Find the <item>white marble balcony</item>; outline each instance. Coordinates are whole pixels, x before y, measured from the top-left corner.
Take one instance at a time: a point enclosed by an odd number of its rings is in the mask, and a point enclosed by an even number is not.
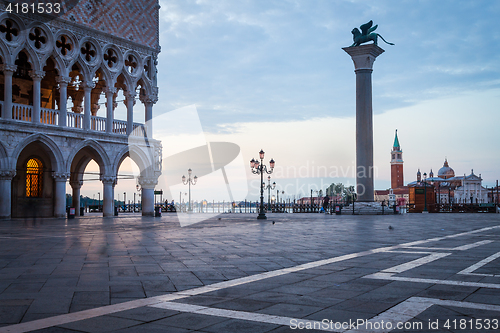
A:
[[[21,104],[12,103],[12,116],[11,121],[23,123],[21,122],[37,123],[49,126],[58,126],[83,130],[88,129],[89,131],[100,132],[106,132],[107,127],[106,125],[108,120],[105,117],[91,116],[88,126],[85,125],[85,118],[83,113],[66,112],[66,124],[60,124],[60,111],[58,110],[44,108],[40,108],[39,118],[35,115],[33,106]],[[122,135],[127,135],[127,121],[115,119],[113,119],[110,133]],[[146,124],[133,123],[133,127],[130,132],[132,136],[144,136],[147,131]],[[0,105],[2,112],[2,118],[6,119],[3,115],[3,101],[0,101]]]

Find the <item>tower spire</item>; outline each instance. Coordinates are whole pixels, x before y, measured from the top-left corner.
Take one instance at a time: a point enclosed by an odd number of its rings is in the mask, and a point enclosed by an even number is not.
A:
[[[397,133],[397,128],[395,131],[395,137],[393,146],[393,150],[400,150],[400,145]]]
[[[391,153],[391,188],[395,189],[404,186],[403,170],[403,165],[402,152],[399,141],[397,133],[397,128],[395,132],[395,137],[393,147]]]

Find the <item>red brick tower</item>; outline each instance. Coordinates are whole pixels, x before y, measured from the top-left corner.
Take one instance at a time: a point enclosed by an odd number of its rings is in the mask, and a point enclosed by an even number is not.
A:
[[[403,167],[402,151],[398,140],[397,129],[396,131],[395,138],[392,151],[391,152],[391,189],[399,188],[404,186]]]

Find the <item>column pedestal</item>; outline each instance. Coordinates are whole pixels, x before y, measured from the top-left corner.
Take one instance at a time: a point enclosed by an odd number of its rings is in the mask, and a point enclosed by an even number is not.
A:
[[[102,181],[103,183],[103,216],[106,217],[114,216],[114,186],[116,181],[116,177],[103,177]]]
[[[356,180],[358,197],[357,201],[364,202],[374,202],[374,183],[373,150],[373,132],[372,109],[372,83],[371,76],[373,69],[373,64],[377,56],[385,51],[375,44],[368,44],[359,46],[343,48],[344,51],[350,55],[354,63],[356,76]]]
[[[72,188],[72,207],[75,208],[75,216],[80,216],[80,189],[82,185],[82,181],[75,181],[70,183],[70,184]]]
[[[142,216],[154,216],[154,188],[142,188]]]
[[[2,170],[0,173],[0,193],[2,194],[0,197],[0,219],[11,219],[11,208],[12,202],[11,185],[12,179],[15,175],[15,171],[9,170]]]
[[[69,175],[65,173],[55,173],[53,177],[54,177],[55,189],[54,193],[55,197],[54,204],[54,217],[66,217],[66,183]]]
[[[142,190],[142,216],[154,216],[154,204],[155,206],[154,197],[154,189],[157,183],[157,178],[151,177],[152,178],[139,177],[139,184]]]

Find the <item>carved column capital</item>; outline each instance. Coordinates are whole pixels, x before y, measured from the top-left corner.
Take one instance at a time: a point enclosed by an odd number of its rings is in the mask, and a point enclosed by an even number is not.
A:
[[[11,64],[2,64],[1,67],[5,74],[6,73],[7,73],[11,75],[17,70],[17,65]]]
[[[81,85],[85,91],[88,90],[94,89],[96,84],[94,83],[96,82],[90,81],[84,81],[86,82],[82,82]]]
[[[71,77],[63,76],[57,76],[56,78],[56,82],[61,86],[66,86],[70,84],[72,79]]]
[[[32,70],[28,72],[30,76],[34,81],[40,81],[44,78],[45,74],[45,72],[43,71]]]
[[[70,182],[70,186],[74,189],[79,189],[83,185],[83,181],[81,180],[79,181],[72,181]]]
[[[14,170],[0,170],[0,180],[12,180],[12,178],[16,175],[16,171]]]
[[[116,176],[101,176],[100,179],[104,184],[110,184],[115,185],[116,183]]]
[[[152,177],[138,177],[138,182],[141,187],[147,189],[154,189],[158,182],[158,178]]]
[[[117,93],[117,88],[115,87],[104,87],[103,90],[103,92],[107,94],[110,93],[114,94]]]
[[[52,176],[56,182],[60,181],[61,183],[62,181],[66,182],[70,176],[70,174],[69,173],[61,172],[54,172],[53,171]]]
[[[147,95],[141,95],[140,98],[141,102],[145,104],[155,104],[158,100],[158,96],[154,94],[149,94]]]

